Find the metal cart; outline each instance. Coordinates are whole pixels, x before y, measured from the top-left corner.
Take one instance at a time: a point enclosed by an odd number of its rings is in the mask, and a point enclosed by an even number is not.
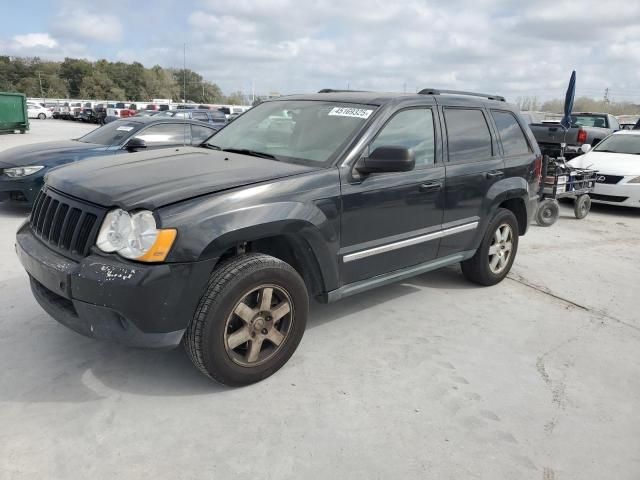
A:
[[[558,198],[574,198],[574,214],[577,219],[584,219],[590,211],[591,201],[589,194],[594,190],[597,174],[596,170],[574,168],[567,164],[564,157],[553,158],[545,156],[543,161],[542,180],[539,195],[539,202],[536,214],[536,222],[541,226],[547,227],[553,225],[559,217]]]

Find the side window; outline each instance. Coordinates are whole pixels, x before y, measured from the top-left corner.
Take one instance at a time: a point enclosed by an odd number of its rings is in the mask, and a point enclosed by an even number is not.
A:
[[[193,113],[192,114],[192,118],[195,120],[201,121],[208,122],[209,118],[206,112],[195,112]]]
[[[423,108],[417,108],[402,111],[398,113],[384,126],[375,139],[370,145],[369,152],[373,152],[377,147],[384,146],[397,146],[414,150],[415,156],[416,166],[434,165],[435,151],[433,114],[431,109]]]
[[[504,111],[500,111],[490,110],[496,124],[503,148],[505,156],[510,156],[521,155],[531,153],[531,149],[521,128],[515,117],[512,113]]]
[[[145,141],[148,146],[162,146],[189,144],[189,124],[161,124],[152,126],[144,130],[138,135],[135,136]]]
[[[215,132],[215,130],[202,126],[195,125],[191,125],[192,143],[194,145],[199,145],[202,143]]]
[[[482,111],[477,109],[445,108],[444,113],[447,131],[449,155],[449,161],[453,162],[460,161],[470,162],[486,160],[492,156],[492,141],[490,131],[484,115]]]

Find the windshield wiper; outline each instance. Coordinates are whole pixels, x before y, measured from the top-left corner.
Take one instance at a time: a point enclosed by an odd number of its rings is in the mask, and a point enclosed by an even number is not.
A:
[[[200,147],[205,148],[216,150],[223,150],[219,146],[211,144],[205,142],[200,145]]]
[[[257,157],[278,160],[275,156],[268,153],[256,151],[248,149],[242,149],[229,148],[225,149],[222,149],[222,151],[233,153],[243,154]]]

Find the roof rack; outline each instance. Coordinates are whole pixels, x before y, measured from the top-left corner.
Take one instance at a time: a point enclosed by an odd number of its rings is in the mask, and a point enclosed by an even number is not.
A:
[[[318,91],[317,93],[336,93],[355,92],[365,92],[367,91],[359,90],[352,90],[336,89],[326,88]]]
[[[426,88],[419,91],[418,93],[424,95],[431,95],[450,94],[471,96],[487,98],[487,99],[499,101],[506,102],[505,98],[503,96],[488,94],[481,93],[460,91],[452,90],[446,90],[430,88]]]

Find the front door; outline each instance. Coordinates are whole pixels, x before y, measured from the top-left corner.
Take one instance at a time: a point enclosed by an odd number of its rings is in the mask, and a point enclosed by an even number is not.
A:
[[[342,260],[342,282],[346,284],[431,260],[437,256],[439,240],[438,234],[442,223],[445,168],[440,160],[439,129],[435,110],[427,107],[403,109],[393,115],[380,130],[364,151],[369,153],[382,146],[399,146],[413,149],[416,160],[415,170],[405,172],[371,174],[359,179],[342,178],[341,256]]]
[[[486,220],[487,203],[490,199],[489,191],[492,185],[504,177],[504,162],[498,151],[496,141],[492,136],[486,111],[482,108],[444,107],[443,116],[447,134],[448,157],[445,196],[445,210],[443,220],[443,231],[449,234],[443,236],[438,256],[443,257],[471,249],[479,230],[483,227],[481,219]]]

